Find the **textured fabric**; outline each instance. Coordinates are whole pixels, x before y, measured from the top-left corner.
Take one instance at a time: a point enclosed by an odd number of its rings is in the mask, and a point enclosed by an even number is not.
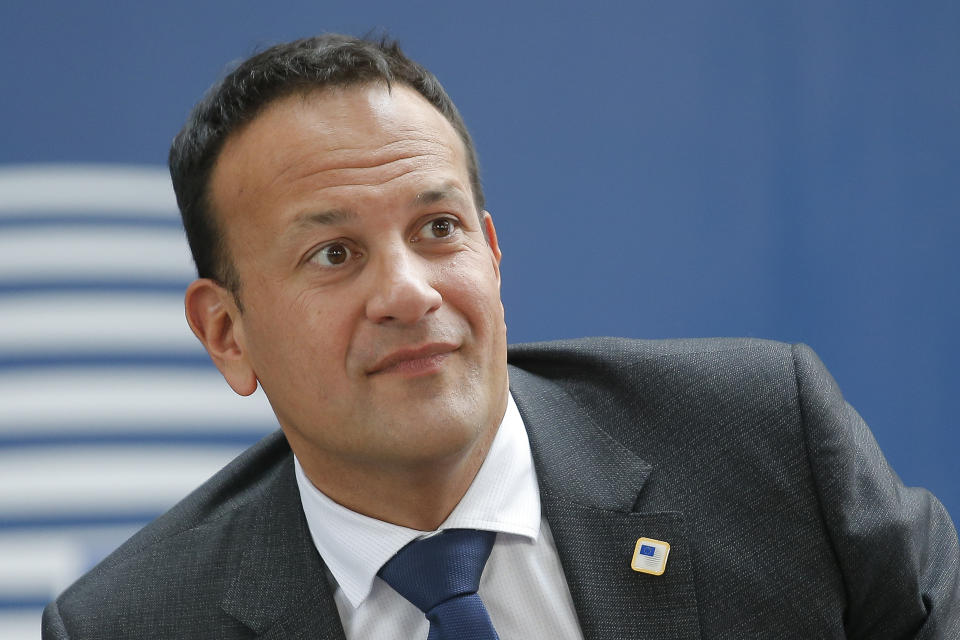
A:
[[[400,594],[421,610],[430,622],[428,640],[499,640],[481,599],[477,594],[483,569],[493,547],[497,533],[468,529],[450,529],[439,534],[416,540],[408,544],[384,565],[378,575]]]
[[[550,525],[585,639],[648,638],[663,640],[778,638],[948,639],[960,637],[960,546],[954,526],[940,503],[926,491],[904,487],[885,461],[865,424],[843,399],[831,377],[809,348],[749,339],[646,341],[594,339],[511,347],[510,385],[529,435],[545,516]],[[279,433],[253,447],[160,519],[149,525],[61,595],[44,613],[44,638],[238,638],[343,640],[343,633],[324,567],[310,537],[298,495],[291,451]],[[668,541],[672,550],[663,576],[634,573],[628,564],[638,537]]]

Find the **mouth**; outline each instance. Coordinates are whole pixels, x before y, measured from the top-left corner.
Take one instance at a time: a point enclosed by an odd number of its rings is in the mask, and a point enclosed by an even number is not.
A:
[[[402,349],[393,352],[380,360],[365,373],[369,376],[392,373],[414,375],[431,373],[437,371],[448,356],[459,348],[457,345],[448,343],[430,343],[419,347]]]

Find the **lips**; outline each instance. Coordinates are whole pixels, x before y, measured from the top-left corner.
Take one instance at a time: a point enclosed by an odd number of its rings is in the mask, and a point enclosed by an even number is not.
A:
[[[366,372],[368,376],[387,372],[408,370],[412,371],[434,368],[448,354],[456,350],[459,346],[449,343],[431,343],[417,347],[396,350],[380,360]]]

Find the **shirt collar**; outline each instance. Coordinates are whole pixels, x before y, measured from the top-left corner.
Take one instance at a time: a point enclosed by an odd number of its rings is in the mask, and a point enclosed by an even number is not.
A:
[[[473,528],[523,536],[535,541],[539,535],[541,518],[539,492],[527,434],[512,396],[508,396],[507,409],[487,456],[465,495],[437,531],[454,528]],[[346,597],[354,607],[358,607],[370,593],[376,574],[384,563],[409,542],[432,533],[407,528],[371,518],[350,510],[335,502],[320,491],[307,479],[299,462],[295,456],[295,474],[306,519],[315,546]]]

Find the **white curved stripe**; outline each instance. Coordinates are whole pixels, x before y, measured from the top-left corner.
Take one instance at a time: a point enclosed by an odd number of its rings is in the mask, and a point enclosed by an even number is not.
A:
[[[0,171],[0,214],[39,211],[63,213],[76,212],[83,213],[120,214],[141,213],[162,218],[177,218],[177,205],[167,169],[159,166],[76,164],[38,164],[3,167]]]
[[[40,636],[41,609],[33,611],[0,611],[0,638],[7,640],[37,640]]]
[[[0,493],[0,511],[8,517],[123,512],[163,511],[185,496],[242,451],[240,446],[151,446],[112,447],[78,446],[71,447],[0,451],[0,485],[6,489]]]
[[[7,279],[41,280],[45,279],[100,278],[108,279],[142,277],[153,279],[178,279],[187,282],[196,276],[188,247],[182,231],[178,229],[119,229],[59,228],[46,230],[19,229],[5,230],[0,236],[0,276]]]
[[[28,530],[0,530],[0,567],[5,568],[0,573],[0,596],[21,593],[39,594],[48,593],[51,599],[57,595],[78,577],[137,531],[141,527],[134,525],[72,527],[66,530],[58,528],[32,528]]]
[[[63,354],[74,353],[127,353],[139,351],[158,351],[203,354],[203,348],[190,330],[184,317],[182,295],[125,293],[121,294],[85,293],[81,294],[53,294],[0,297],[0,316],[3,329],[0,333],[0,355],[39,353]]]
[[[172,370],[141,368],[87,368],[72,370],[20,369],[0,372],[0,433],[34,435],[45,433],[76,434],[95,428],[98,433],[134,433],[143,425],[152,430],[163,424],[172,433],[200,428],[226,433],[266,433],[276,428],[276,419],[262,390],[247,398],[236,395],[212,366],[208,369]]]

